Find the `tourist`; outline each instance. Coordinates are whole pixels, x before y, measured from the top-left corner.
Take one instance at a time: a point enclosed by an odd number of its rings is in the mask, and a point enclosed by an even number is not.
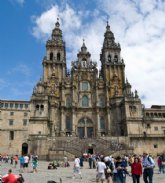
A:
[[[162,171],[162,157],[159,155],[158,154],[157,160],[157,164],[159,169],[159,173],[163,172]]]
[[[32,159],[32,161],[33,173],[37,173],[38,159],[37,155],[36,157],[35,155]]]
[[[24,171],[26,172],[27,171],[28,173],[28,168],[29,160],[29,156],[25,155],[24,158]]]
[[[14,158],[14,167],[16,168],[18,163],[19,157],[18,159],[18,155],[15,155]]]
[[[83,168],[83,164],[84,160],[83,154],[80,158],[80,167]]]
[[[133,183],[140,183],[140,177],[142,174],[142,167],[141,162],[139,158],[135,157],[134,160],[134,161],[131,165],[131,171],[132,175]]]
[[[96,167],[97,171],[96,179],[96,183],[99,183],[97,182],[101,181],[101,183],[103,183],[105,179],[105,172],[106,166],[104,162],[104,161],[103,157],[102,159],[99,159]]]
[[[14,174],[13,174],[11,169],[9,169],[8,172],[8,174],[4,176],[2,176],[2,182],[7,183],[17,183],[17,179],[20,177],[16,175]]]
[[[162,173],[165,174],[165,154],[164,152],[161,156],[161,161]]]
[[[144,169],[143,174],[143,179],[145,183],[152,183],[153,181],[153,170],[155,165],[154,161],[151,156],[149,156],[147,152],[145,152],[143,153],[143,157],[142,164]]]
[[[14,159],[12,155],[10,158],[10,164],[13,165],[13,159]]]
[[[92,167],[92,155],[90,153],[88,157],[89,166],[90,170]]]
[[[80,160],[76,155],[75,157],[74,163],[73,167],[74,165],[73,169],[74,173],[73,171],[73,179],[75,179],[77,173],[82,180],[82,178],[80,168]]]
[[[112,161],[112,158],[108,157],[110,158],[104,158],[105,161],[106,159],[105,164],[106,164],[105,175],[107,182],[107,183],[111,183],[110,182],[111,179],[113,183],[112,175],[113,176],[114,165]]]
[[[22,154],[19,159],[20,163],[20,172],[23,172],[24,164],[24,158]]]
[[[115,163],[115,167],[114,178],[115,183],[125,183],[126,181],[126,176],[128,173],[126,165],[127,165],[125,159],[123,158],[122,160],[120,156],[119,155],[116,159]]]

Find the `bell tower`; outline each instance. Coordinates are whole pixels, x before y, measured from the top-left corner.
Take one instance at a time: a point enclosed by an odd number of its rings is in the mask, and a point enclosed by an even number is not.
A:
[[[106,31],[104,35],[104,40],[103,45],[100,56],[101,64],[101,73],[100,73],[107,85],[109,85],[110,88],[109,93],[109,97],[122,96],[123,96],[123,89],[125,81],[125,76],[124,71],[125,67],[123,59],[121,57],[120,53],[121,51],[120,44],[115,42],[115,38],[113,33],[110,29],[108,22],[107,21]]]
[[[47,41],[46,46],[46,55],[43,60],[43,74],[44,82],[47,82],[53,73],[57,76],[59,81],[61,82],[64,77],[65,79],[66,73],[66,60],[65,43],[62,37],[62,32],[60,28],[60,25],[59,20],[58,18],[56,24],[55,22],[55,27],[52,31],[51,39]]]

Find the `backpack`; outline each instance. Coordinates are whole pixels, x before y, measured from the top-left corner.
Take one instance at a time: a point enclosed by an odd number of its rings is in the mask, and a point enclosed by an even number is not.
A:
[[[153,159],[152,161],[150,156],[147,157],[149,158],[147,158],[151,165],[153,165],[153,168],[155,168],[155,164]]]

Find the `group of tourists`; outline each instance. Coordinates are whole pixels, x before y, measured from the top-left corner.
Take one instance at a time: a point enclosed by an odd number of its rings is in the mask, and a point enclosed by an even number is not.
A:
[[[126,183],[127,176],[131,177],[133,183],[140,183],[140,180],[143,179],[144,183],[153,183],[153,176],[154,172],[155,164],[153,157],[146,152],[143,152],[143,155],[121,156],[114,157],[112,156],[108,156],[89,154],[85,156],[78,157],[76,156],[73,163],[73,180],[78,176],[78,178],[82,179],[81,169],[82,169],[84,165],[84,161],[88,162],[89,169],[96,169],[97,173],[96,174],[96,183],[103,182],[112,183]],[[0,162],[9,163],[14,166],[11,167],[16,168],[19,161],[20,167],[19,171],[22,173],[29,172],[28,168],[29,166],[29,162],[31,162],[33,169],[33,173],[37,172],[38,159],[38,155],[34,155],[28,156],[29,155],[21,156],[16,155],[12,158],[6,155],[2,157],[0,154]],[[10,168],[8,172],[5,176],[0,176],[0,180],[1,180],[5,183],[23,183],[24,179],[21,174],[17,175],[13,174]],[[70,167],[67,156],[65,157],[61,164],[59,161],[55,160],[48,165],[48,169],[57,169],[57,167]],[[158,167],[158,173],[162,174],[161,173],[165,174],[165,153],[159,155],[156,160]]]
[[[89,164],[89,168],[92,169],[92,168],[96,168],[97,172],[96,177],[96,183],[100,181],[102,183],[106,181],[108,183],[112,182],[113,183],[126,183],[126,177],[128,176],[132,177],[132,182],[135,183],[140,183],[140,177],[143,176],[143,179],[144,183],[153,183],[153,175],[155,166],[155,162],[153,158],[147,152],[143,152],[142,156],[135,155],[131,156],[118,156],[115,158],[111,156],[95,155],[91,155],[89,154],[87,158],[85,157],[84,159],[87,159]],[[83,168],[83,156],[79,158],[75,157],[74,163],[73,174],[73,178],[75,178],[76,174],[81,178],[82,178],[81,171],[82,166]],[[159,173],[165,173],[165,154],[161,154],[163,155],[158,156],[157,161],[159,169]],[[130,166],[131,171],[129,173],[128,171],[128,167]]]
[[[23,183],[24,181],[24,179],[21,173],[29,172],[29,164],[31,159],[32,169],[33,167],[33,173],[37,173],[38,157],[37,155],[30,155],[32,156],[26,155],[22,155],[19,157],[18,155],[12,156],[4,155],[0,155],[0,163],[10,163],[11,167],[12,168],[17,168],[17,165],[20,164],[20,166],[19,170],[20,174],[19,175],[15,174],[12,173],[12,169],[10,169],[9,169],[7,174],[2,176],[1,174],[0,177],[0,183],[2,182],[5,183]]]

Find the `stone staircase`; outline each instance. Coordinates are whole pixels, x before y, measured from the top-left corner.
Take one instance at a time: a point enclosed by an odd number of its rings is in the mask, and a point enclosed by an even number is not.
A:
[[[72,138],[65,139],[67,138],[61,139],[60,138],[55,141],[49,151],[50,151],[52,155],[54,151],[54,157],[61,157],[59,156],[65,157],[63,156],[68,156],[72,159],[75,155],[79,157],[84,153],[88,153],[88,149],[92,148],[93,149],[93,153],[97,154],[110,155],[117,153],[130,153],[130,150],[132,153],[132,149],[126,144],[122,143],[120,143],[116,140],[108,140],[101,138],[86,138],[82,139],[78,138],[74,138],[70,137]]]

